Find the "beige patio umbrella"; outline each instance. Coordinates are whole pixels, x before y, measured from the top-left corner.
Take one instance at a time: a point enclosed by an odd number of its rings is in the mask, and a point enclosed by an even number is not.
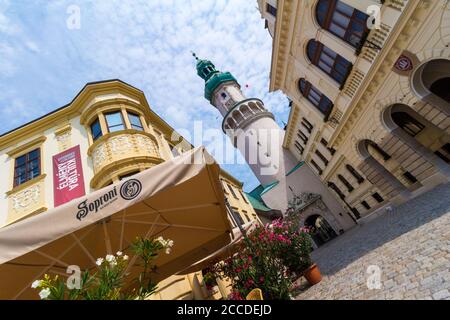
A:
[[[141,269],[136,265],[137,258],[132,255],[130,245],[137,236],[152,238],[161,236],[175,241],[171,255],[161,254],[156,263],[157,267],[155,281],[159,281],[189,266],[216,251],[230,242],[231,227],[227,218],[224,196],[219,180],[220,168],[204,148],[200,147],[171,160],[156,166],[119,183],[109,186],[49,211],[0,229],[0,299],[38,299],[38,291],[31,288],[32,282],[46,274],[66,275],[67,266],[76,265],[83,270],[96,269],[95,260],[109,253],[113,254],[119,250],[130,256],[129,273],[136,276]]]
[[[232,234],[232,240],[226,245],[222,247],[213,253],[189,266],[178,272],[179,275],[184,275],[199,271],[211,266],[216,263],[220,261],[224,260],[234,255],[239,249],[239,247],[243,240],[244,236],[243,232],[238,228],[234,228]],[[242,225],[244,232],[249,232],[253,230],[258,222],[254,221]]]

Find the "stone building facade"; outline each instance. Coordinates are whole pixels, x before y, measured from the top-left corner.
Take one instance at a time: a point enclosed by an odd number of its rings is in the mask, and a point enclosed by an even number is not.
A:
[[[444,0],[382,0],[280,0],[276,1],[258,0],[260,11],[273,38],[273,50],[270,80],[270,91],[282,90],[291,100],[289,119],[283,144],[298,159],[307,162],[328,188],[335,194],[343,206],[352,212],[356,219],[369,219],[397,204],[402,203],[450,179],[450,1]]]

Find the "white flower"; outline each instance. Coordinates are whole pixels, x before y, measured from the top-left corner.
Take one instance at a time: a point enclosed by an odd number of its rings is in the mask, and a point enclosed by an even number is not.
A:
[[[123,258],[123,260],[128,260],[129,256],[128,258],[128,255],[124,255]]]
[[[114,260],[110,262],[110,266],[113,267],[117,265],[117,262]]]
[[[49,288],[44,288],[46,289],[42,289],[39,294],[39,295],[41,299],[45,299],[48,298],[48,297],[50,294],[51,293]]]
[[[104,260],[103,258],[99,258],[96,260],[96,264],[99,266],[101,266]]]
[[[110,262],[115,261],[115,257],[113,255],[109,255],[109,253],[106,257],[106,261]]]
[[[174,243],[174,241],[172,240],[168,240],[168,244],[166,244],[170,247],[173,247]]]
[[[163,245],[164,245],[165,241],[162,236],[159,237],[155,240],[159,242]]]
[[[166,248],[165,252],[167,255],[171,253],[172,249],[170,248]]]
[[[122,256],[123,253],[120,251],[119,251],[115,254],[118,256]]]
[[[41,280],[37,280],[33,282],[31,288],[32,288],[34,289],[39,287],[41,283]]]

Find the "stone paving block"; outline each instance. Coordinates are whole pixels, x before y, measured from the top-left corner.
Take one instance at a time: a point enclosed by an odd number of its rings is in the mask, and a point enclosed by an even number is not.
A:
[[[324,279],[318,284],[299,294],[297,299],[449,299],[450,277],[450,183],[438,187],[396,208],[395,215],[381,216],[340,236],[331,242],[313,252],[313,260],[317,263],[324,274]],[[369,265],[378,265],[381,269],[382,290],[368,290],[367,285],[367,277],[366,270]]]
[[[432,297],[436,300],[442,300],[450,298],[450,293],[448,289],[446,289],[435,293]]]

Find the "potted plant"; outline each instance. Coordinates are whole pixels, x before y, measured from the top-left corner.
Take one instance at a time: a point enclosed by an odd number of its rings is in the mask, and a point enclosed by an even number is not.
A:
[[[210,296],[211,296],[218,292],[219,291],[218,286],[216,281],[216,277],[214,273],[209,269],[205,269],[203,272],[203,280],[206,288]]]
[[[303,274],[304,276],[307,280],[310,285],[314,285],[318,283],[322,280],[322,276],[317,264],[313,263],[312,265],[305,270]]]
[[[52,276],[45,274],[43,279],[33,281],[32,288],[39,290],[39,297],[44,300],[141,300],[148,299],[152,294],[156,292],[157,287],[152,278],[155,269],[154,262],[158,257],[161,251],[165,251],[166,254],[170,254],[174,243],[172,240],[160,238],[154,239],[136,238],[131,247],[132,253],[136,255],[139,260],[136,266],[142,267],[138,277],[132,280],[133,287],[130,291],[127,285],[126,287],[127,270],[129,259],[127,255],[119,250],[115,255],[109,254],[104,258],[98,258],[96,262],[97,268],[95,271],[85,271],[82,275],[80,281],[79,286],[69,288],[64,278],[57,276]]]
[[[291,285],[291,280],[288,276],[287,269],[276,254],[280,240],[268,226],[262,226],[258,225],[250,232],[246,236],[239,246],[236,253],[221,263],[215,265],[217,277],[226,278],[231,282],[232,288],[232,293],[228,298],[235,300],[245,299],[250,292],[255,289],[260,289],[264,299],[271,300],[286,300],[290,299],[289,289]]]
[[[298,226],[295,222],[287,220],[282,221],[280,220],[273,223],[272,227],[277,236],[286,241],[280,241],[279,255],[283,262],[290,272],[293,278],[297,278],[303,275],[311,285],[313,285],[321,281],[322,277],[318,266],[311,261],[311,253],[313,248],[312,241],[310,234],[310,229],[306,227],[298,228]]]

